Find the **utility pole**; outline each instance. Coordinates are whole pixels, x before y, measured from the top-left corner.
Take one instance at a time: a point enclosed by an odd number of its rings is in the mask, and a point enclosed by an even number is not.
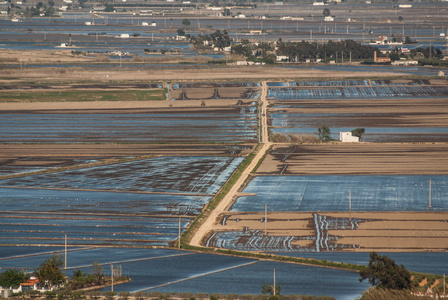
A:
[[[178,248],[180,251],[181,245],[181,219],[179,216],[179,220],[178,233]]]
[[[431,179],[429,179],[429,203],[428,208],[431,209],[431,184],[432,186],[431,182]]]
[[[275,267],[274,269],[274,274],[273,272],[274,277],[273,280],[274,278],[273,291],[273,295],[276,296],[276,282],[275,271]]]
[[[349,220],[351,223],[351,190],[349,190]]]
[[[67,269],[67,235],[65,235],[65,269]]]
[[[267,204],[265,204],[265,221],[264,219],[265,223],[264,225],[265,236],[267,236]]]
[[[111,290],[113,293],[114,283],[114,273],[113,264],[111,264]]]

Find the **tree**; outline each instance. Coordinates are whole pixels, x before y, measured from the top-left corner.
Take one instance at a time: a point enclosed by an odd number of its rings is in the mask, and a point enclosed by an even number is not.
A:
[[[189,27],[191,23],[190,20],[185,18],[182,22],[183,25],[188,27],[188,25]]]
[[[262,284],[261,289],[262,294],[265,294],[274,295],[274,289],[273,285],[266,283],[264,284]],[[276,285],[275,288],[275,295],[279,295],[281,290],[281,289],[280,285]]]
[[[222,13],[223,16],[231,16],[232,15],[230,9],[226,8],[225,8]]]
[[[406,36],[405,39],[404,44],[409,44],[413,43],[413,42],[409,36]]]
[[[99,285],[102,283],[104,274],[103,273],[103,269],[96,260],[95,262],[94,260],[93,265],[92,272],[95,279],[96,280],[96,284]]]
[[[384,289],[389,289],[400,290],[409,289],[413,287],[411,280],[411,275],[409,271],[407,271],[403,265],[397,266],[393,260],[386,256],[379,255],[375,252],[371,252],[368,267],[360,271],[360,277],[359,281],[364,281],[362,280],[368,279],[369,283],[373,286]]]
[[[180,36],[185,36],[185,31],[182,29],[178,29],[177,31],[177,35]]]
[[[5,288],[9,288],[12,287],[16,288],[20,286],[20,283],[26,282],[27,278],[26,274],[23,271],[11,269],[7,269],[2,273],[0,275],[0,286]]]
[[[326,17],[331,15],[330,9],[328,8],[324,8],[323,11],[323,16]]]
[[[359,137],[360,142],[362,139],[362,137],[365,132],[365,128],[357,128],[351,131],[352,135],[352,136],[356,136]]]
[[[318,136],[319,140],[324,141],[330,141],[331,139],[331,131],[328,125],[323,125],[323,126],[318,128]]]
[[[57,286],[62,284],[65,280],[64,276],[61,271],[61,267],[63,266],[62,256],[57,254],[53,254],[53,255],[42,263],[40,265],[38,269],[35,269],[34,274],[39,280],[42,286],[46,287]]]

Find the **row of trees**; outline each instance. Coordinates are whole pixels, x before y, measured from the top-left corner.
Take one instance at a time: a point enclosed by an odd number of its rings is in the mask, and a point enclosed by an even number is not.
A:
[[[352,40],[348,40],[337,42],[331,41],[322,44],[315,42],[308,42],[304,41],[300,42],[288,42],[284,43],[279,40],[278,46],[277,55],[284,55],[289,57],[289,61],[304,61],[307,59],[315,59],[319,58],[325,60],[330,59],[343,58],[347,60],[351,57],[353,60],[366,59],[372,59],[374,51],[381,51],[377,48],[369,45],[363,45],[360,43]]]

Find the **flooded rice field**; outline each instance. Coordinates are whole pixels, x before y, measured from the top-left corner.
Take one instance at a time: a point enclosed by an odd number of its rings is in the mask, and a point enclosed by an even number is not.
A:
[[[385,255],[394,260],[395,260],[396,264],[403,264],[408,270],[425,273],[442,275],[446,273],[446,265],[440,263],[448,259],[448,252],[440,253],[432,253],[428,252],[418,253],[396,253],[392,252],[380,253],[378,254]],[[315,259],[332,261],[344,263],[350,263],[364,265],[368,265],[369,259],[369,253],[352,252],[348,253],[336,252],[328,253],[330,252],[299,252],[301,253],[286,252],[282,253],[276,252],[273,254],[305,258],[313,258]]]
[[[27,176],[19,178],[0,180],[0,186],[68,189],[100,190],[119,191],[160,192],[202,194],[215,194],[233,171],[241,162],[244,158],[218,157],[162,157],[122,163],[47,174]]]
[[[411,86],[382,86],[360,87],[354,87],[350,86],[346,87],[329,87],[324,89],[290,88],[270,88],[268,94],[269,99],[276,100],[289,100],[293,99],[299,101],[302,99],[331,99],[335,100],[342,99],[370,99],[393,98],[427,97],[448,97],[448,87],[444,86],[427,86],[413,85]]]
[[[219,189],[244,158],[220,157],[162,157],[39,175],[34,175],[2,180],[0,189],[2,196],[0,204],[2,212],[0,219],[2,226],[1,242],[7,244],[38,245],[51,245],[64,244],[63,235],[67,234],[71,245],[170,246],[178,237],[179,230],[183,231],[194,217],[200,213],[203,207]]]
[[[448,211],[448,204],[445,200],[448,196],[448,177],[439,175],[389,176],[380,175],[370,176],[357,175],[325,176],[256,176],[242,192],[252,195],[239,197],[230,211],[239,211],[262,212],[268,206],[269,211],[300,211],[304,212],[321,211],[348,211],[349,191],[351,191],[351,211],[424,211],[428,210],[429,188],[429,179],[431,179],[431,203],[433,211]]]
[[[402,82],[398,83],[391,80],[371,80],[367,79],[365,80],[342,80],[320,81],[302,81],[288,82],[286,86],[309,87],[332,87],[339,86],[337,87],[346,86],[382,86],[399,85],[399,86],[406,85],[404,86],[413,85],[428,85],[430,84],[429,80],[417,79],[410,80],[407,82]]]
[[[169,111],[153,110],[137,113],[133,111],[127,113],[122,110],[109,110],[102,113],[83,111],[56,111],[52,113],[17,112],[1,113],[0,130],[1,135],[0,142],[7,143],[43,143],[120,142],[200,142],[254,142],[257,138],[257,121],[256,106],[231,108],[195,110],[184,111],[175,109]]]
[[[98,261],[103,267],[107,276],[110,264],[120,265],[124,274],[130,276],[133,281],[114,286],[114,291],[128,291],[132,292],[143,291],[150,292],[154,291],[188,293],[260,294],[262,284],[272,282],[273,270],[276,269],[276,282],[281,286],[283,294],[322,295],[332,296],[344,300],[351,300],[357,298],[368,287],[368,283],[358,283],[359,275],[355,272],[336,270],[274,262],[267,262],[250,259],[227,256],[194,253],[167,249],[94,248],[96,249],[80,249],[68,252],[68,268],[67,275],[71,275],[76,270],[81,269],[85,272],[91,272],[93,262]],[[0,268],[20,268],[31,269],[35,268],[44,260],[51,255],[43,254],[29,257],[18,257],[3,255],[4,260],[0,260]],[[47,251],[44,247],[34,248],[36,254]],[[6,247],[0,247],[1,252],[11,253]]]
[[[178,236],[179,226],[184,230],[194,216],[198,214],[211,197],[156,194],[141,194],[91,191],[80,191],[1,188],[2,197],[0,222],[2,226],[1,242],[5,244],[38,245],[63,245],[66,233],[70,245],[106,245],[139,246],[169,246]]]

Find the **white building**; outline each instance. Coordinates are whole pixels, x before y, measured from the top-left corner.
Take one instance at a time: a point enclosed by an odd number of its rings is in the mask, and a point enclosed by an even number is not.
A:
[[[359,142],[359,137],[355,136],[353,136],[351,132],[340,132],[340,141],[343,142]]]

